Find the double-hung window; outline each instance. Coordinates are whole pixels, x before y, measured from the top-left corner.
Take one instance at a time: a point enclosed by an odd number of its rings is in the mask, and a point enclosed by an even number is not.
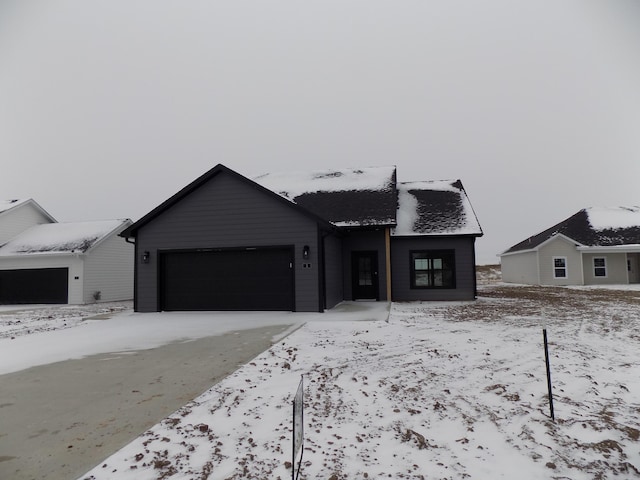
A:
[[[559,278],[567,278],[567,261],[566,257],[553,257],[553,270],[554,278],[558,279]]]
[[[411,267],[411,289],[417,289],[448,288],[455,288],[456,284],[455,275],[455,254],[454,250],[428,250],[424,251],[410,251]]]
[[[606,259],[605,257],[594,257],[593,259],[594,275],[596,277],[605,277],[607,276],[607,272]]]

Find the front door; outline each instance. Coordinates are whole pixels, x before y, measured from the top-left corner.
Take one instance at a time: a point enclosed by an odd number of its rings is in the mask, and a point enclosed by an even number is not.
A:
[[[353,300],[366,299],[379,300],[378,289],[378,269],[377,252],[373,251],[361,251],[359,252],[352,252],[352,292]]]

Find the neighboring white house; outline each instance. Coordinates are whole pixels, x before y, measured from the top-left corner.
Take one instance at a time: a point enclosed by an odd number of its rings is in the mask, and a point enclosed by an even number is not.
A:
[[[2,245],[26,229],[35,225],[51,223],[55,223],[57,221],[36,202],[32,199],[13,199],[11,200],[0,200],[0,245]]]
[[[133,263],[134,247],[117,235],[132,223],[129,219],[68,223],[58,223],[32,200],[20,201],[0,201],[0,304],[64,303],[81,304],[103,301],[129,300],[133,298]]]
[[[513,246],[500,255],[503,282],[510,283],[549,285],[596,285],[640,283],[640,207],[632,207],[586,208],[556,225]]]

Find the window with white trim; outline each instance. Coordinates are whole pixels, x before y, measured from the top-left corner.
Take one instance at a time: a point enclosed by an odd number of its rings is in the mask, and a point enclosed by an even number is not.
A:
[[[567,278],[567,257],[553,257],[553,268],[554,278],[558,279],[561,278]]]
[[[607,273],[606,258],[604,257],[594,257],[593,259],[594,277],[607,277]]]

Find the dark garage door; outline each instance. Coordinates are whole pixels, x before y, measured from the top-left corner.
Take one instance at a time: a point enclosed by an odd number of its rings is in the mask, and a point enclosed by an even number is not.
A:
[[[25,304],[48,303],[64,304],[68,303],[68,268],[49,268],[43,269],[0,270],[0,304]]]
[[[258,249],[175,252],[161,254],[161,309],[168,311],[197,310],[275,310],[292,311],[294,307],[292,248],[264,248]]]

